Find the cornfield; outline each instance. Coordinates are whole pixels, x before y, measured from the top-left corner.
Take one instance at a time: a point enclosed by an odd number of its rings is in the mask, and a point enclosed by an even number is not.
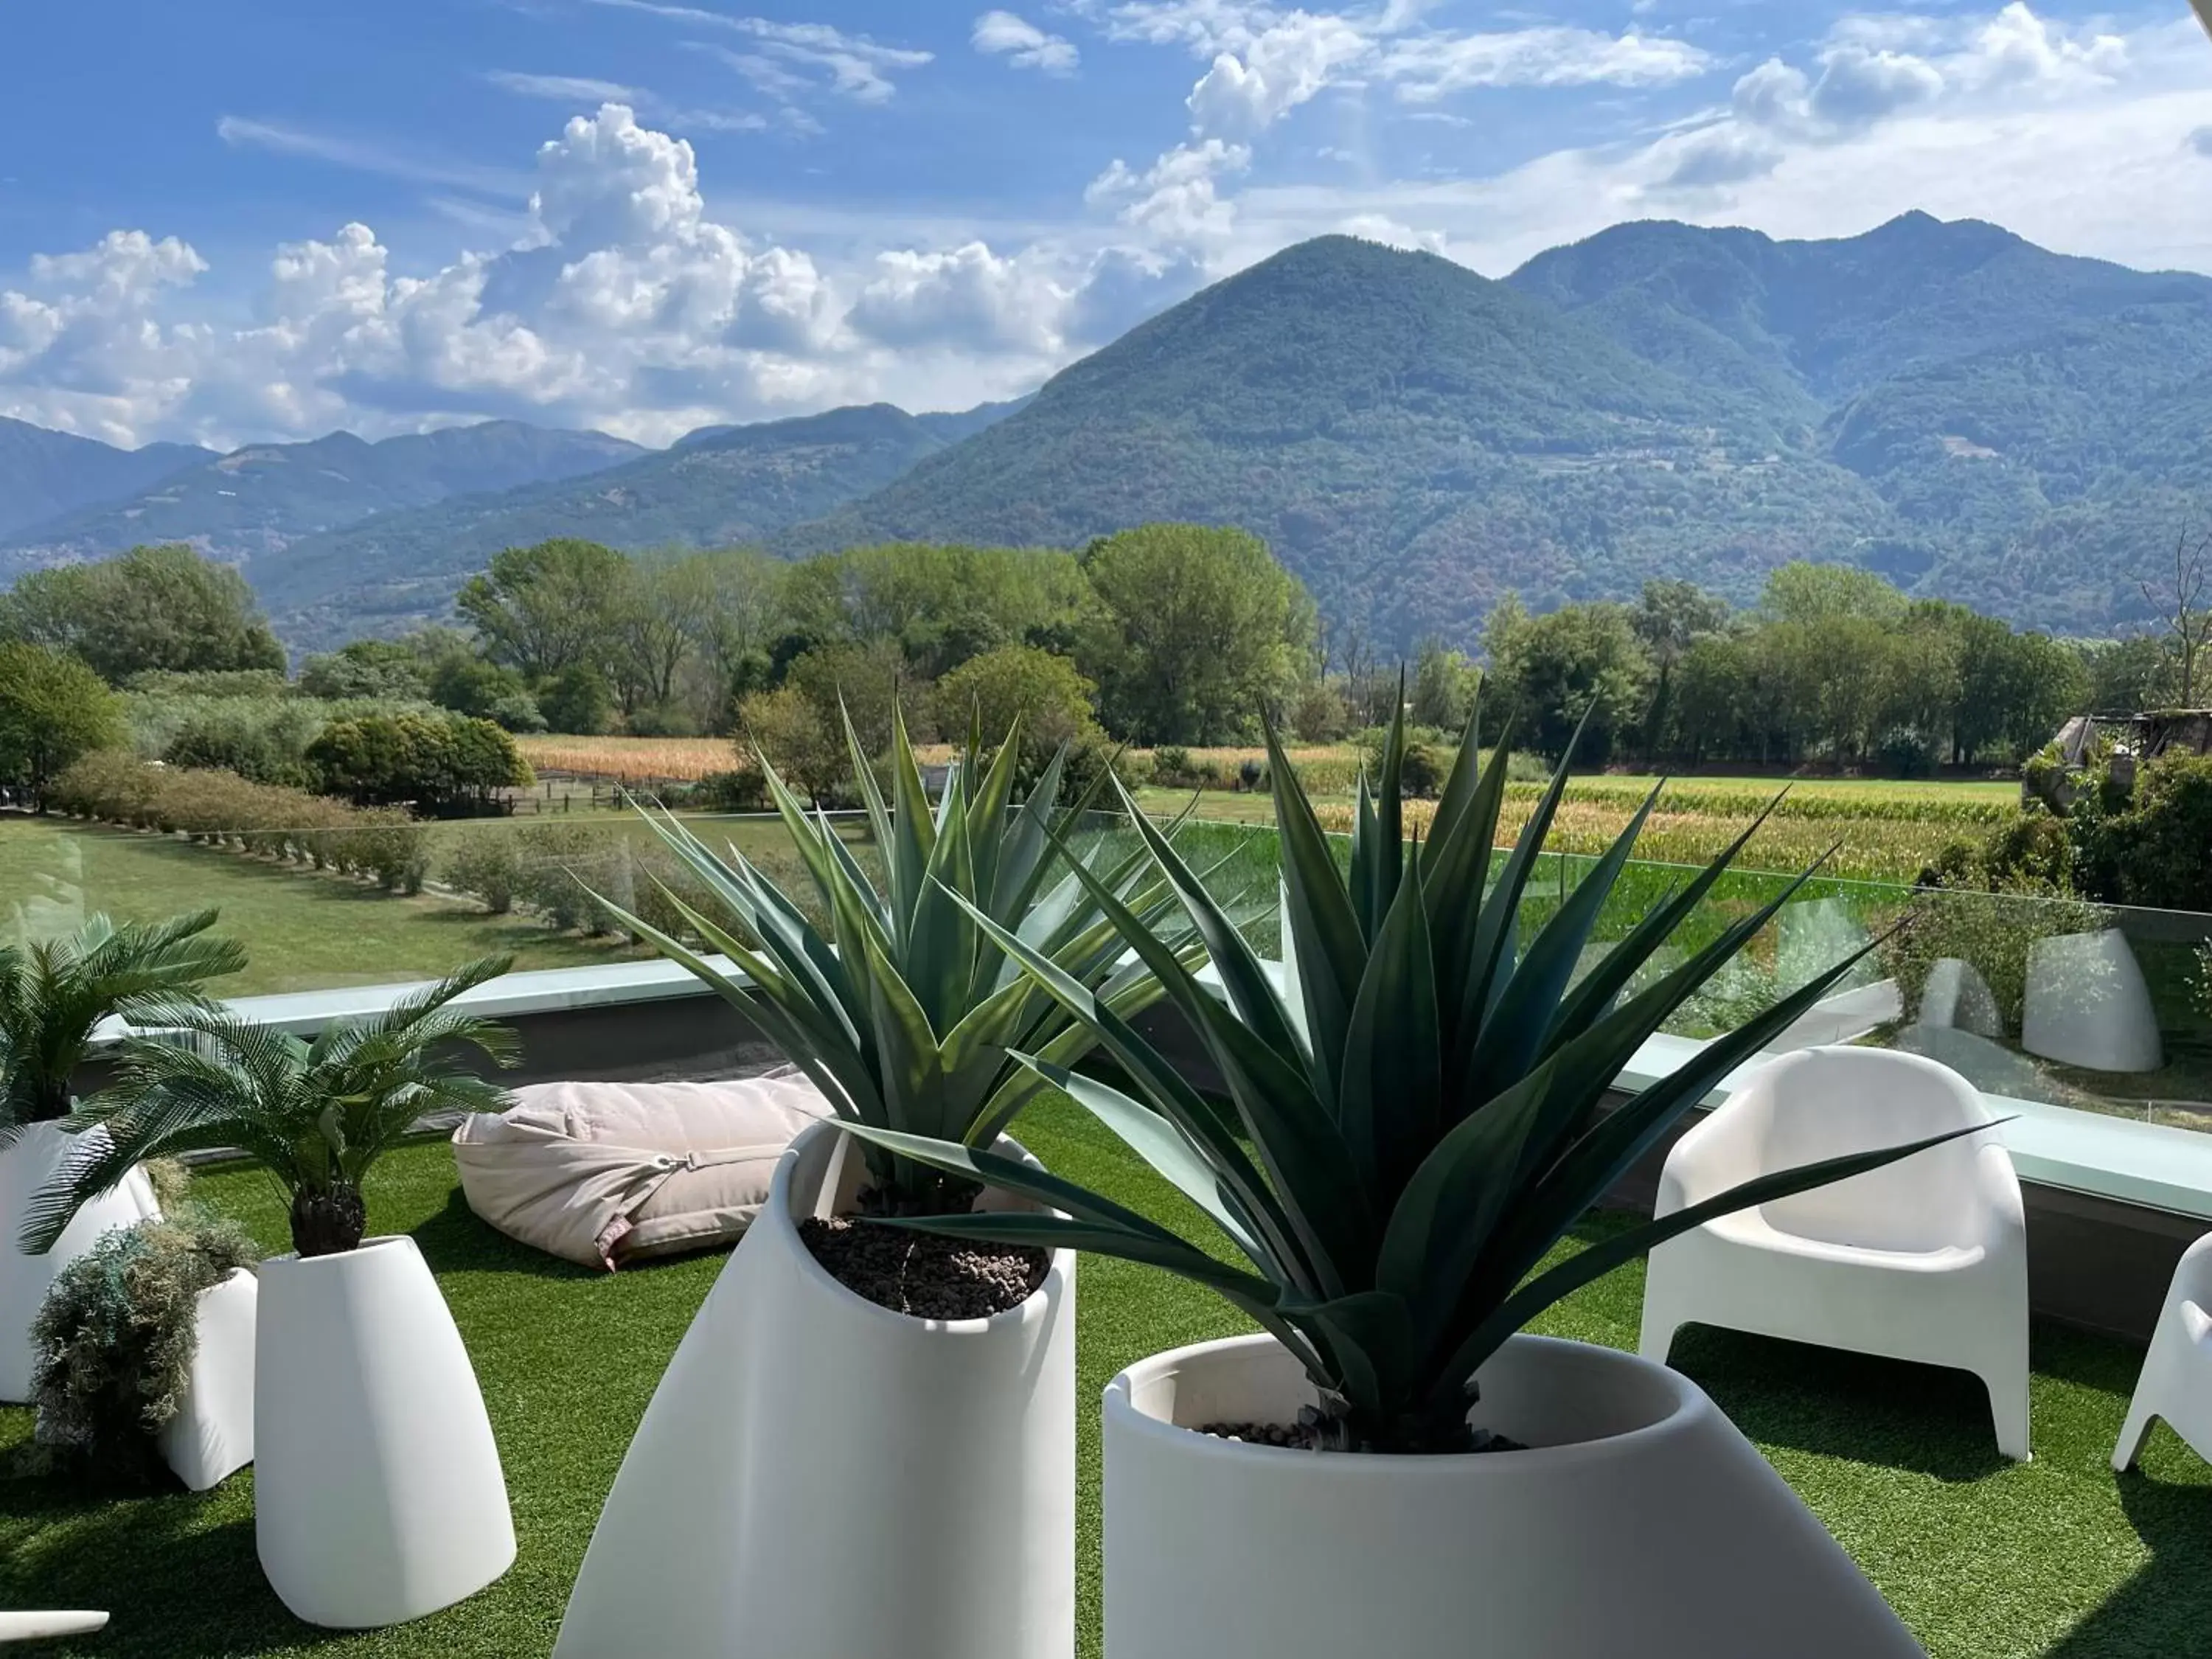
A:
[[[1948,841],[1976,831],[1981,804],[1966,800],[1951,815],[1890,816],[1864,811],[1856,802],[1809,796],[1786,801],[1757,833],[1738,861],[1746,870],[1800,871],[1834,850],[1824,869],[1836,878],[1869,881],[1911,881]],[[1671,790],[1645,823],[1634,856],[1646,862],[1704,865],[1725,849],[1742,831],[1762,804],[1756,797],[1734,793],[1688,807]],[[1605,792],[1601,799],[1581,797],[1578,785],[1556,814],[1546,850],[1572,854],[1601,854],[1626,826],[1643,798],[1643,791]],[[1537,791],[1516,788],[1500,816],[1501,836],[1516,836],[1534,809]],[[1352,819],[1350,805],[1324,804],[1316,809],[1326,828],[1348,832]],[[1433,812],[1433,802],[1407,802],[1408,831],[1420,834]]]
[[[730,771],[735,764],[732,745],[727,738],[665,738],[618,737],[548,736],[519,736],[516,744],[540,775],[563,773],[636,784],[671,781],[693,782],[710,774]]]

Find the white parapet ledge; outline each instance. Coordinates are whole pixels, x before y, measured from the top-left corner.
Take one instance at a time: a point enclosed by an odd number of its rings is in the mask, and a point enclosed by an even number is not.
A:
[[[2031,1182],[2212,1220],[2212,1133],[1984,1093],[1992,1111],[2008,1120],[2000,1131],[2021,1177]],[[676,963],[652,960],[510,973],[466,994],[455,1005],[487,1018],[510,1018],[713,994],[711,989]],[[229,999],[228,1008],[252,1021],[298,1035],[311,1035],[337,1020],[374,1016],[422,988],[417,981]],[[1705,1048],[1703,1040],[1659,1035],[1644,1042],[1616,1080],[1619,1090],[1635,1093],[1668,1076]],[[1724,1102],[1755,1060],[1723,1079],[1702,1103],[1710,1108]],[[119,1022],[110,1020],[96,1034],[96,1041],[112,1041],[124,1034]],[[726,957],[713,957],[709,964],[740,981],[744,976]],[[1200,978],[1218,984],[1209,964]]]

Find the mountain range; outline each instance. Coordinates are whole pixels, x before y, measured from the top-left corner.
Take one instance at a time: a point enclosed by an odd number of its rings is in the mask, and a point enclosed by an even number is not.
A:
[[[1862,562],[1908,587],[2064,632],[2099,631],[2141,611],[2138,586],[2192,507],[2212,458],[2212,279],[2053,254],[1993,225],[1909,215],[1856,238],[1807,242],[1661,222],[1621,224],[1492,281],[1441,258],[1333,236],[1292,246],[1152,319],[1013,404],[922,416],[879,404],[762,424],[704,428],[657,453],[595,433],[549,433],[505,421],[368,444],[349,434],[216,455],[173,445],[131,452],[0,422],[0,572],[181,538],[238,559],[294,643],[318,643],[442,612],[455,586],[501,545],[572,533],[627,547],[759,542],[787,555],[896,538],[1073,546],[1132,523],[1167,518],[1238,524],[1261,534],[1313,589],[1332,625],[1392,649],[1430,631],[1466,641],[1508,588],[1540,607],[1572,599],[1631,596],[1646,577],[1681,576],[1747,600],[1771,567],[1795,556]]]

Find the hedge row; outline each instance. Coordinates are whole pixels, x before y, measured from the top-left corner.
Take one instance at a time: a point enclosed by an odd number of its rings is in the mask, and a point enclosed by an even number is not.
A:
[[[124,750],[107,750],[82,758],[60,777],[50,798],[50,805],[75,816],[168,834],[183,834],[204,845],[231,848],[275,860],[372,878],[386,891],[419,893],[428,872],[430,849],[423,834],[404,810],[357,808],[293,787],[252,782],[229,771],[150,764]]]

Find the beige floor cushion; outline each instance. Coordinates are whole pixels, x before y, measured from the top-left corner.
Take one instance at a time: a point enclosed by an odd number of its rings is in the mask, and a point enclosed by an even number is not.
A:
[[[452,1140],[465,1194],[474,1213],[510,1237],[580,1265],[613,1269],[623,1262],[729,1243],[744,1232],[766,1196],[775,1163],[797,1132],[830,1112],[822,1094],[794,1071],[721,1083],[561,1083],[526,1085],[514,1091],[518,1103],[502,1114],[472,1115],[456,1130]]]

